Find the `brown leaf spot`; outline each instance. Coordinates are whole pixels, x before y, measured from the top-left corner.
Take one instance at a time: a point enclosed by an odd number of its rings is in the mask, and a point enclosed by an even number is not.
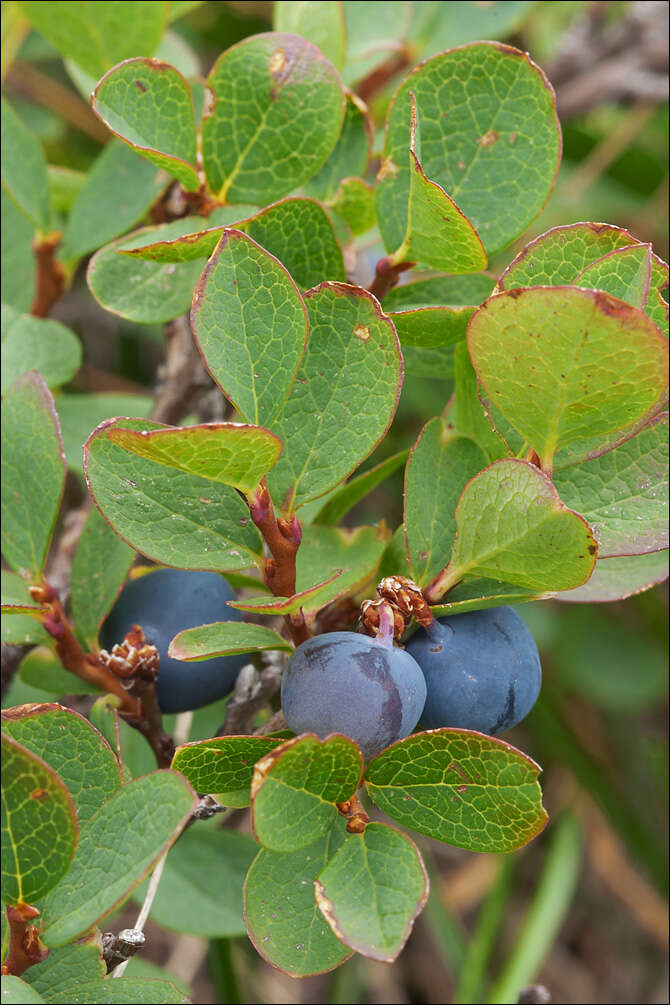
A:
[[[143,84],[140,80],[136,80],[135,85],[142,93],[146,93],[147,90],[146,85]]]
[[[282,72],[286,64],[286,60],[285,53],[280,48],[271,55],[269,63],[269,71],[274,77]]]
[[[365,325],[356,325],[353,332],[354,336],[364,342],[367,342],[370,338],[370,330],[369,326]]]
[[[43,801],[51,798],[50,794],[48,790],[43,788],[36,788],[30,792],[30,798],[33,799]]]
[[[484,147],[490,146],[497,142],[499,138],[499,134],[494,130],[488,130],[479,140],[479,144]]]
[[[377,181],[381,181],[389,177],[395,177],[398,172],[398,167],[391,158],[388,158],[383,160],[377,175]]]

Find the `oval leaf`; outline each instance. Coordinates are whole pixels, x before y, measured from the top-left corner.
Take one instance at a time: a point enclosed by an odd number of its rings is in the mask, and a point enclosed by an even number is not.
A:
[[[82,828],[77,852],[67,875],[48,897],[44,906],[44,927],[41,937],[47,946],[60,946],[75,939],[121,904],[151,868],[162,853],[168,849],[177,838],[196,803],[193,791],[183,778],[171,771],[157,771],[129,783],[108,800]]]
[[[296,978],[331,971],[351,955],[351,951],[335,937],[317,905],[314,894],[314,880],[346,839],[344,820],[339,820],[328,833],[313,844],[294,852],[272,852],[262,848],[250,868],[244,885],[244,912],[248,935],[260,955],[274,967]]]
[[[168,654],[170,658],[187,661],[194,661],[226,655],[270,650],[281,651],[290,651],[294,648],[276,632],[263,626],[249,623],[227,621],[184,630],[175,636],[170,643]]]
[[[413,927],[414,921],[425,905],[429,890],[428,877],[417,847],[408,837],[386,824],[373,822],[367,825],[363,833],[349,836],[315,881],[315,895],[319,907],[338,939],[365,956],[385,962],[393,962],[401,951]]]
[[[410,148],[410,91],[415,95],[421,127],[421,163],[425,175],[445,191],[475,228],[489,256],[509,244],[540,212],[552,189],[559,162],[561,141],[553,91],[542,71],[523,52],[497,43],[480,42],[442,53],[417,67],[400,85],[389,108],[377,199],[377,214],[386,248],[391,253],[401,245],[407,232],[411,170],[406,151]]]
[[[477,376],[494,404],[537,452],[545,470],[551,470],[555,450],[579,439],[623,429],[652,410],[667,386],[668,343],[645,314],[605,293],[569,287],[535,288],[494,295],[475,314],[468,325],[468,345]]]
[[[168,171],[187,191],[197,191],[201,184],[195,166],[197,145],[193,98],[190,87],[182,75],[172,66],[158,59],[137,58],[127,60],[109,71],[98,83],[91,97],[92,109],[111,131],[152,163]]]
[[[231,47],[217,60],[206,82],[214,98],[211,112],[202,119],[202,152],[208,185],[219,202],[266,204],[281,197],[307,180],[322,166],[334,148],[342,125],[345,109],[344,95],[338,73],[313,44],[297,36],[283,33],[257,34]]]
[[[487,852],[507,852],[523,846],[540,832],[548,820],[541,803],[541,792],[537,779],[540,769],[532,760],[504,741],[466,730],[441,729],[415,734],[393,745],[370,761],[366,769],[365,784],[374,803],[400,823],[420,833],[469,850]]]
[[[280,739],[263,736],[229,736],[185,744],[177,749],[171,767],[184,775],[198,793],[215,793],[224,805],[242,807],[249,805],[251,800],[251,785],[255,763],[284,741]]]
[[[575,587],[586,581],[594,567],[597,545],[585,520],[562,504],[550,480],[532,465],[520,460],[500,460],[472,478],[463,491],[456,510],[457,534],[450,563],[440,583],[441,594],[430,596],[434,602],[466,575],[496,579],[526,588],[532,592],[558,591]]]
[[[0,118],[1,124],[1,169],[2,184],[20,210],[29,218],[36,227],[45,230],[49,227],[50,217],[50,194],[46,159],[40,144],[19,118],[3,97],[1,104]]]
[[[194,292],[191,319],[194,336],[210,373],[243,418],[250,422],[270,424],[280,410],[288,395],[304,352],[308,327],[307,310],[299,292],[285,268],[254,241],[238,231],[226,229],[215,253],[208,263]]]
[[[2,378],[1,385],[3,394],[12,383],[29,370],[39,371],[48,387],[56,387],[69,381],[80,367],[82,352],[80,342],[71,330],[55,320],[48,320],[21,313],[3,303],[1,310]]]
[[[122,538],[139,551],[158,562],[180,568],[207,569],[219,571],[249,568],[259,560],[261,553],[260,538],[250,519],[248,509],[233,489],[187,473],[173,470],[131,454],[109,441],[106,433],[117,424],[125,428],[152,430],[166,428],[144,420],[121,419],[104,421],[91,435],[85,446],[85,470],[90,493],[103,515]]]
[[[48,764],[11,737],[2,734],[2,872],[3,900],[11,904],[29,904],[41,899],[59,882],[70,866],[77,841],[77,828],[75,808],[67,788]]]
[[[288,741],[270,752],[255,765],[251,789],[252,801],[252,825],[255,837],[265,847],[274,851],[292,851],[314,842],[330,830],[338,816],[336,804],[350,799],[358,787],[363,773],[362,755],[354,742],[344,735],[334,734],[322,741],[317,736],[308,734]]]
[[[108,439],[125,450],[149,461],[234,487],[247,495],[257,488],[262,478],[276,462],[282,448],[281,440],[262,427],[233,423],[210,423],[197,426],[151,430],[131,430],[116,426],[108,430]]]
[[[41,375],[34,371],[29,371],[17,380],[3,397],[1,426],[2,446],[2,553],[12,567],[38,578],[43,568],[61,501],[64,486],[66,467],[60,428],[52,397]]]

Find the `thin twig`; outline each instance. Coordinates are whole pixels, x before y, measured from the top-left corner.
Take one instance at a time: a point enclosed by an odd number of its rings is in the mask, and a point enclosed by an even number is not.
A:
[[[55,231],[48,234],[40,236],[32,246],[36,261],[36,278],[35,293],[30,312],[34,317],[46,317],[65,291],[66,281],[63,267],[56,257],[56,252],[61,242],[61,231]]]
[[[31,966],[42,961],[47,958],[49,951],[39,940],[38,929],[31,922],[41,914],[38,909],[30,905],[24,904],[6,906],[6,913],[9,925],[9,944],[8,953],[5,961],[2,965],[2,975],[20,976]]]
[[[166,850],[159,859],[152,873],[145,898],[138,916],[133,930],[141,933],[143,931],[156,895],[168,853]],[[113,979],[122,976],[128,964],[129,958],[116,967],[112,975]]]

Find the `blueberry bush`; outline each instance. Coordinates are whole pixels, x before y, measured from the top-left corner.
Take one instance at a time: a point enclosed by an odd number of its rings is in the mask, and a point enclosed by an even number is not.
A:
[[[667,576],[667,266],[645,242],[615,224],[577,221],[520,241],[547,204],[560,166],[562,139],[552,84],[527,53],[495,39],[508,35],[533,4],[390,4],[322,3],[277,2],[272,27],[225,47],[204,79],[187,44],[170,26],[200,4],[127,2],[6,4],[7,60],[27,38],[49,47],[92,110],[87,128],[107,141],[89,170],[54,167],[9,97],[2,105],[3,296],[2,315],[2,641],[26,647],[16,678],[34,696],[3,711],[3,1002],[188,1002],[173,982],[122,973],[141,943],[147,915],[170,928],[217,940],[245,932],[263,959],[294,978],[326,973],[357,953],[381,962],[396,960],[428,898],[429,880],[416,835],[477,852],[513,853],[547,825],[535,760],[497,736],[524,718],[539,697],[541,670],[535,642],[515,608],[553,597],[568,605],[611,602],[647,590]],[[72,393],[83,350],[75,332],[49,314],[84,274],[90,297],[129,326],[165,327],[167,351],[153,399],[114,383]],[[405,376],[435,377],[446,392],[410,449],[387,451]],[[403,521],[351,524],[362,503],[404,469]],[[63,546],[64,497],[84,476],[87,496],[77,509],[77,548]],[[103,933],[107,918],[131,896],[143,906],[134,929]],[[203,821],[249,807],[247,833]],[[69,554],[65,586],[49,570]]]

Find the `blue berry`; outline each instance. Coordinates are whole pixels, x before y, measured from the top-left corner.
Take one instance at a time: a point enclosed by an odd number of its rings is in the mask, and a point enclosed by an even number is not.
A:
[[[109,650],[115,643],[119,643],[135,623],[141,627],[147,641],[158,649],[160,660],[157,688],[158,701],[162,712],[171,713],[195,709],[216,701],[230,692],[241,667],[249,660],[243,655],[226,656],[197,662],[185,662],[169,658],[167,654],[169,643],[182,630],[217,621],[242,621],[242,613],[226,604],[236,597],[226,579],[216,573],[162,568],[128,581],[103,625],[100,634],[102,646]]]
[[[409,735],[414,728],[422,711],[426,695],[425,680],[415,660],[402,650],[366,636],[351,632],[335,632],[320,635],[301,644],[291,656],[284,672],[281,693],[282,707],[288,726],[296,733],[312,732],[323,738],[333,732],[344,733],[356,742],[367,760],[394,742]]]
[[[538,697],[541,685],[541,667],[535,641],[521,618],[511,607],[499,607],[440,618],[428,630],[420,629],[407,643],[407,652],[413,656],[425,674],[427,697],[421,723],[426,728],[454,727],[475,730],[491,736],[511,728],[528,714]]]

